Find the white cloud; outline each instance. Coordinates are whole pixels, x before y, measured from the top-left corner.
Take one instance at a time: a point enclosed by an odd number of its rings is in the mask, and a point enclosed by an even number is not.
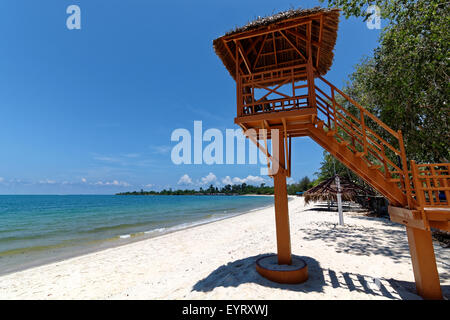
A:
[[[210,184],[217,181],[217,177],[212,173],[211,172],[206,176],[201,178],[201,184],[206,185],[206,184]]]
[[[110,162],[120,162],[120,159],[114,157],[100,156],[95,156],[94,159],[99,161]]]
[[[154,153],[161,154],[167,154],[171,151],[172,147],[170,146],[165,145],[161,146],[152,146],[151,148],[153,149]]]
[[[2,177],[0,177],[0,183],[4,182],[5,179]]]
[[[144,185],[144,187],[150,188],[154,187],[154,184],[146,184],[148,185]]]
[[[39,181],[39,184],[56,184],[57,182],[53,180],[45,179],[47,180],[43,180]]]
[[[140,154],[138,153],[127,153],[129,154],[125,154],[124,157],[131,158],[136,158],[140,157]]]
[[[111,181],[113,182],[107,182],[99,181],[94,185],[107,186],[116,186],[127,187],[132,186],[129,183],[121,181],[115,180]]]
[[[232,180],[234,184],[240,184],[244,183],[249,184],[259,184],[267,182],[265,180],[265,179],[259,176],[255,176],[249,175],[249,176],[245,178],[241,178],[237,177],[233,178]]]
[[[190,175],[185,174],[179,179],[178,184],[181,185],[187,185],[192,184],[192,179],[188,176]]]
[[[241,184],[243,183],[255,185],[259,185],[262,183],[267,183],[267,182],[263,177],[250,175],[245,178],[241,178],[237,177],[232,178],[229,176],[227,176],[220,181],[225,185]]]
[[[230,176],[227,176],[221,180],[224,185],[232,185],[233,183],[232,178],[231,180]]]
[[[81,180],[84,184],[85,183],[87,182],[86,178],[82,178]]]

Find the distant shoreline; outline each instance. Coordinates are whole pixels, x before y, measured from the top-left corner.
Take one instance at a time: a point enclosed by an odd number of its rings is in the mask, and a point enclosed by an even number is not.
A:
[[[118,193],[114,195],[119,196],[274,196],[274,194],[250,194],[252,193],[246,194],[241,194],[235,193],[231,194],[217,193],[210,193],[212,194],[204,193],[183,194],[145,194],[135,193],[137,194],[130,193],[126,192],[128,193]]]

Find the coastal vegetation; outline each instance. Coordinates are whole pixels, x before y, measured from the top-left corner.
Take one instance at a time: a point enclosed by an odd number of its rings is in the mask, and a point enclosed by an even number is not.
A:
[[[255,186],[244,183],[240,184],[226,185],[220,188],[216,186],[211,185],[206,190],[201,187],[197,190],[193,189],[178,190],[166,189],[159,191],[145,191],[142,189],[138,191],[119,193],[116,195],[189,195],[274,195],[274,188],[263,183],[258,186]],[[305,176],[297,183],[288,185],[288,194],[294,195],[298,192],[303,192],[312,187],[312,183],[309,177]]]

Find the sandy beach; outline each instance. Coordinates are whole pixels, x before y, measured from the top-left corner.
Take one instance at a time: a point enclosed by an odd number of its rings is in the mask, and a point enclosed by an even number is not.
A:
[[[339,226],[337,212],[328,212],[325,206],[315,205],[305,206],[302,198],[294,198],[289,204],[293,254],[300,256],[308,263],[310,278],[306,283],[298,285],[282,285],[270,282],[257,274],[254,265],[256,258],[276,251],[274,208],[267,208],[231,218],[141,241],[30,269],[0,277],[0,299],[323,299],[421,299],[414,292],[414,280],[404,226],[393,224],[388,219],[367,217],[360,212],[345,212],[345,226]],[[450,278],[450,251],[435,243],[435,252],[444,294],[449,298]]]

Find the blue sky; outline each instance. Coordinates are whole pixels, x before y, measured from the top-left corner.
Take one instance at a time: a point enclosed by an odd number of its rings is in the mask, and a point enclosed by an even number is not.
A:
[[[0,51],[0,194],[109,194],[126,190],[174,188],[195,188],[212,183],[221,184],[227,176],[232,180],[250,182],[271,181],[266,177],[260,177],[260,165],[174,165],[170,158],[170,149],[177,143],[170,140],[172,131],[180,127],[193,131],[194,120],[203,121],[203,128],[237,129],[233,122],[236,108],[235,84],[212,49],[212,40],[258,16],[263,16],[294,7],[310,8],[321,4],[317,1],[216,0],[212,1],[76,0],[2,0],[0,4],[0,28],[3,32]],[[365,55],[370,55],[378,40],[379,31],[368,29],[362,20],[341,18],[334,63],[326,77],[341,88],[354,66]],[[313,177],[322,159],[322,149],[308,138],[299,138],[293,142],[293,179],[297,180],[306,175]],[[82,30],[68,30],[66,26],[66,8],[73,3],[81,8]]]

